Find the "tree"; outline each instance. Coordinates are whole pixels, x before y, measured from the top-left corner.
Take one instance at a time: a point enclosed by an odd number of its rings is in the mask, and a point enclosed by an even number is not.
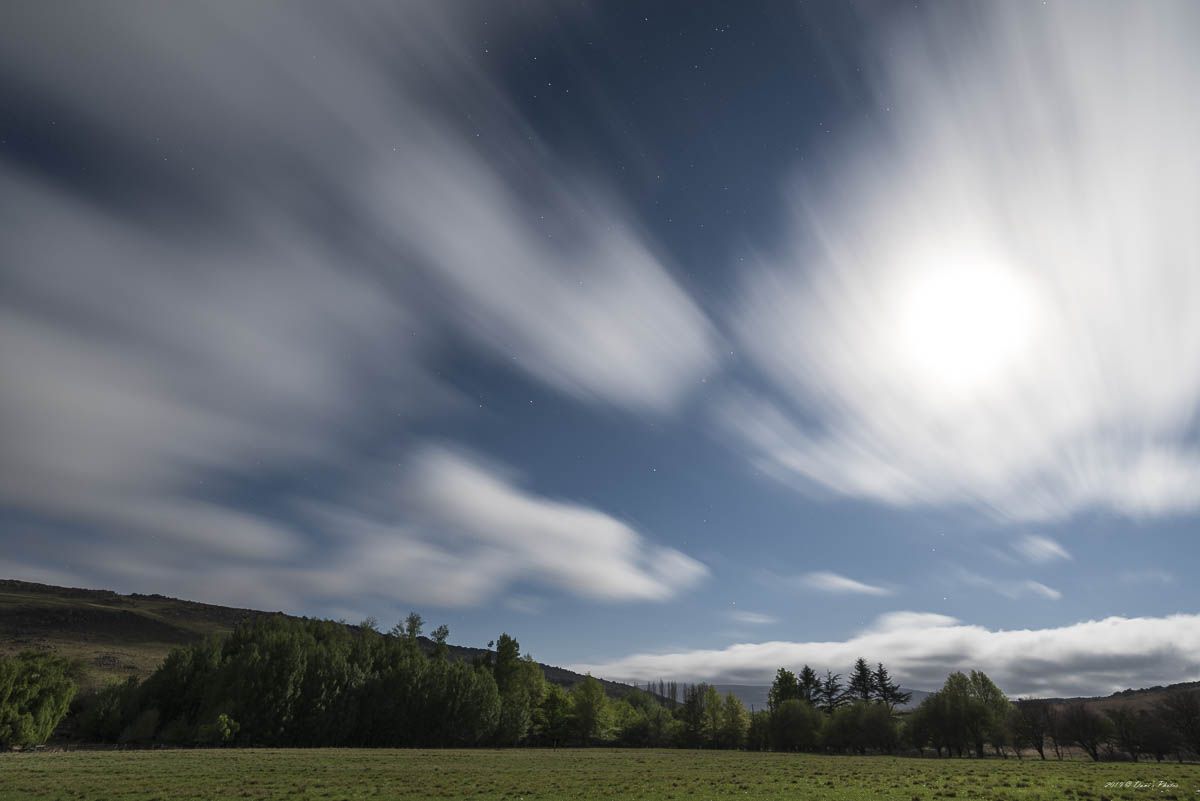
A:
[[[845,700],[843,695],[840,674],[835,674],[827,669],[825,678],[822,680],[819,695],[819,708],[827,715],[832,715],[835,710],[843,704]]]
[[[976,752],[982,757],[982,745],[985,740],[993,746],[997,753],[1003,755],[1003,750],[1008,742],[1008,723],[1012,707],[1011,703],[1006,696],[984,672],[972,670],[970,676],[971,694],[978,703],[982,713],[976,735]]]
[[[1200,690],[1172,692],[1158,706],[1158,714],[1173,731],[1181,743],[1195,754],[1200,755]]]
[[[977,755],[982,756],[986,711],[976,696],[970,680],[965,674],[956,671],[948,676],[942,688],[923,702],[922,706],[927,706],[933,744],[940,754],[942,748],[961,757],[968,748],[975,746]]]
[[[911,700],[911,692],[903,692],[898,683],[892,681],[888,671],[882,663],[878,663],[876,670],[872,674],[872,686],[875,698],[879,701],[891,712],[898,706],[902,706]]]
[[[722,723],[723,705],[719,691],[711,685],[706,685],[704,692],[704,723],[702,735],[704,744],[714,747],[720,747],[720,735]]]
[[[650,696],[642,693],[634,693],[614,705],[617,733],[617,741],[619,745],[638,747],[663,747],[671,744],[677,737],[678,724],[664,707]]]
[[[720,748],[739,749],[744,747],[749,727],[749,716],[740,699],[732,693],[727,693],[721,705],[720,722],[717,743]]]
[[[769,715],[769,741],[772,749],[776,751],[797,751],[813,749],[818,744],[821,728],[821,716],[806,702],[796,698],[792,698],[785,701]]]
[[[1107,716],[1112,726],[1113,740],[1117,746],[1126,752],[1134,762],[1139,761],[1139,755],[1143,749],[1142,720],[1136,712],[1126,707],[1119,707],[1105,710]]]
[[[420,636],[423,626],[423,620],[421,616],[414,611],[409,613],[403,621],[397,623],[392,629],[390,633],[393,636],[406,638],[414,642]]]
[[[379,624],[377,617],[368,615],[359,624],[359,628],[365,631],[372,631],[377,632]]]
[[[449,635],[449,629],[447,625],[443,624],[437,627],[431,634],[431,638],[435,644],[434,651],[434,657],[438,659],[445,659],[448,654],[448,650],[447,643]]]
[[[1018,750],[1023,747],[1033,748],[1042,760],[1045,760],[1045,740],[1049,729],[1048,702],[1034,699],[1018,699],[1010,716],[1010,728],[1013,744]]]
[[[1158,711],[1141,710],[1139,714],[1143,748],[1144,752],[1154,756],[1157,762],[1162,762],[1168,755],[1178,752],[1180,741],[1177,734]]]
[[[766,710],[757,710],[750,715],[746,744],[747,749],[753,751],[765,751],[770,747],[771,735],[771,713]]]
[[[1063,760],[1062,750],[1063,746],[1069,744],[1069,740],[1064,731],[1062,711],[1058,705],[1047,703],[1045,708],[1046,732],[1052,742],[1057,760]]]
[[[768,709],[773,712],[785,701],[800,698],[800,690],[797,677],[790,671],[782,667],[778,669],[768,694]]]
[[[577,739],[582,744],[587,745],[601,738],[606,731],[608,719],[608,703],[603,687],[598,680],[589,674],[571,690],[571,713]]]
[[[932,740],[931,705],[923,703],[909,714],[905,722],[903,733],[903,739],[910,747],[914,748],[923,755],[925,748],[931,744]],[[942,755],[938,746],[938,756]]]
[[[541,744],[555,747],[565,744],[571,737],[572,722],[571,717],[571,699],[561,686],[550,684],[545,686],[545,693],[535,713],[533,723],[534,735]]]
[[[492,667],[498,690],[503,694],[517,675],[520,669],[520,655],[519,642],[506,633],[502,633],[496,643],[494,662]]]
[[[872,670],[864,658],[860,657],[856,661],[849,677],[846,691],[847,695],[859,701],[868,702],[875,695],[874,676]]]
[[[824,727],[822,740],[826,748],[835,751],[849,751],[862,754],[866,752],[867,744],[862,722],[863,714],[869,703],[859,700],[838,707],[828,719]]]
[[[698,748],[712,743],[713,723],[719,713],[719,709],[714,713],[711,708],[715,702],[719,707],[719,697],[714,689],[704,683],[684,686],[683,701],[679,711],[679,718],[682,725],[680,733],[682,746],[693,748]]]
[[[13,657],[0,657],[0,748],[24,748],[44,743],[65,716],[77,688],[70,676],[70,664],[60,657],[43,653],[25,652]]]
[[[1067,739],[1086,751],[1093,761],[1099,761],[1100,748],[1110,741],[1113,735],[1113,724],[1105,717],[1081,702],[1075,702],[1066,706],[1062,718],[1062,726]]]
[[[895,721],[889,708],[884,704],[868,704],[862,706],[859,716],[858,724],[860,728],[862,744],[867,748],[882,753],[892,753],[899,744],[899,733]]]
[[[816,673],[809,665],[805,664],[799,673],[798,680],[799,698],[813,706],[817,705],[822,682]]]
[[[545,690],[545,684],[540,666],[529,657],[520,658],[518,641],[507,634],[502,634],[497,642],[495,659],[492,668],[500,700],[500,716],[497,731],[497,743],[503,745],[515,745],[523,741],[529,733],[533,723],[534,713],[540,703]]]

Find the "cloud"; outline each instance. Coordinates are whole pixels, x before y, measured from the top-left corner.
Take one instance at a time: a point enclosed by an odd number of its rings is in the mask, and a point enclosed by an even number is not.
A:
[[[86,548],[77,573],[50,570],[43,565],[60,563],[61,541],[37,540],[24,549],[23,558],[0,562],[9,575],[28,578],[67,577],[77,586],[84,576],[102,576],[108,586],[129,587],[273,609],[336,608],[342,599],[354,599],[358,607],[386,608],[400,602],[461,608],[499,601],[522,613],[535,614],[545,602],[519,590],[532,585],[599,602],[665,601],[695,586],[709,575],[707,567],[678,550],[656,544],[624,522],[591,507],[540,496],[521,488],[509,472],[466,451],[440,446],[425,446],[415,451],[396,473],[394,468],[354,483],[352,491],[337,499],[294,501],[296,528],[336,532],[336,541],[323,549],[308,541],[294,541],[288,553],[234,554],[185,547],[166,537],[107,538]],[[204,519],[192,534],[195,542],[206,542],[210,525],[219,535],[221,519]],[[214,585],[210,577],[218,570],[222,578]]]
[[[1011,695],[1064,696],[1108,693],[1129,687],[1150,686],[1200,678],[1200,616],[1187,614],[1136,618],[1112,617],[1045,629],[992,630],[937,614],[893,611],[845,641],[741,643],[721,649],[634,655],[604,663],[575,665],[571,668],[614,679],[645,681],[663,676],[682,681],[712,681],[724,683],[768,683],[777,667],[806,665],[843,672],[860,656],[884,663],[904,686],[930,690],[938,688],[952,670],[981,669]]]
[[[749,625],[770,625],[778,622],[778,618],[767,614],[743,610],[734,610],[726,613],[726,617],[734,622]]]
[[[865,583],[833,572],[820,571],[805,574],[799,578],[799,583],[811,589],[832,594],[858,594],[879,596],[893,594],[890,589]]]
[[[284,589],[330,583],[307,559],[355,558],[361,543],[294,513],[291,494],[298,483],[329,506],[375,471],[371,456],[381,430],[398,439],[414,418],[462,409],[439,375],[438,361],[464,350],[491,358],[574,398],[639,413],[667,412],[712,365],[716,334],[666,263],[604,188],[564,167],[526,125],[479,56],[477,21],[453,8],[368,6],[348,16],[317,2],[270,10],[238,4],[169,8],[151,3],[81,7],[70,18],[29,3],[0,32],[0,68],[24,121],[59,133],[41,138],[63,150],[0,160],[0,214],[5,220],[0,356],[7,377],[0,389],[6,443],[0,454],[0,501],[64,545],[78,541],[96,553],[111,548],[110,570],[80,564],[76,572],[96,583],[118,578],[134,563],[155,587],[174,583],[187,565],[229,577],[223,588],[204,587],[202,598],[296,600],[259,592],[256,582],[277,574]],[[486,584],[514,572],[511,548],[461,564],[441,544],[401,537],[380,559],[415,566],[390,592],[411,597],[486,597]],[[582,586],[592,596],[649,597],[664,592],[657,570],[674,562],[685,579],[698,568],[668,549],[621,578],[620,544],[637,551],[636,533],[597,513],[562,504],[559,518],[585,523],[610,546],[580,551],[608,557]],[[522,12],[492,20],[485,34],[498,44],[529,22]],[[25,560],[32,571],[64,562],[36,542]],[[542,533],[558,532],[545,506]],[[469,593],[467,569],[482,571]]]
[[[584,597],[605,600],[663,600],[700,581],[708,572],[704,565],[674,549],[652,545],[626,523],[587,506],[536,496],[516,486],[510,479],[466,452],[434,447],[421,453],[414,461],[405,495],[409,503],[409,513],[426,527],[446,535],[447,541],[466,541],[517,576],[543,581]]]
[[[1131,584],[1145,584],[1166,585],[1175,583],[1175,576],[1171,572],[1158,568],[1128,569],[1119,573],[1118,578],[1122,583]]]
[[[901,506],[968,505],[1007,520],[1055,520],[1090,508],[1140,518],[1184,513],[1200,509],[1200,461],[1195,420],[1200,401],[1200,274],[1200,245],[1192,224],[1199,204],[1200,116],[1191,100],[1200,57],[1188,33],[1200,20],[1200,10],[1186,3],[1139,5],[1060,3],[1030,13],[1011,4],[947,7],[882,46],[874,80],[878,126],[842,138],[843,147],[828,152],[827,174],[809,168],[784,211],[791,228],[746,283],[730,323],[743,349],[768,381],[770,394],[733,394],[717,415],[760,470],[805,491],[819,490]]]
[[[970,571],[960,569],[956,572],[958,579],[963,583],[973,587],[986,589],[1008,598],[1015,599],[1032,596],[1052,600],[1059,600],[1062,596],[1061,592],[1040,582],[1026,579],[1018,579],[1014,580],[989,578]]]
[[[1060,559],[1068,560],[1073,557],[1057,542],[1047,537],[1036,535],[1026,535],[1014,543],[1013,548],[1029,561],[1038,565]]]

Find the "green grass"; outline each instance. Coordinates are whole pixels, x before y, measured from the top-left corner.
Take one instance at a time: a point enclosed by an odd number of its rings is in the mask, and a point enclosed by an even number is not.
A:
[[[827,799],[848,801],[962,799],[1011,799],[1069,801],[1112,799],[1200,799],[1200,764],[1050,762],[1006,760],[947,760],[874,757],[863,758],[729,752],[626,750],[325,750],[241,750],[57,752],[0,755],[0,801],[48,801],[52,800],[131,801],[207,799],[468,799],[542,800],[693,799]],[[1105,784],[1142,781],[1147,787],[1112,788]]]

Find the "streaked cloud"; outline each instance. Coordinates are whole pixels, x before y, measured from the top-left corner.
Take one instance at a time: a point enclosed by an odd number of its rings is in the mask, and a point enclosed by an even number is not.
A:
[[[1175,575],[1169,571],[1159,568],[1143,568],[1139,569],[1131,569],[1120,572],[1117,577],[1122,583],[1133,584],[1168,585],[1176,581]]]
[[[679,681],[712,681],[724,683],[768,683],[778,666],[796,668],[803,664],[843,673],[859,656],[886,663],[894,676],[907,687],[935,690],[952,670],[981,669],[1011,695],[1062,696],[1110,693],[1125,688],[1200,679],[1200,615],[1184,614],[1161,617],[1112,617],[1041,629],[990,629],[936,613],[892,612],[843,641],[739,643],[720,649],[638,654],[606,662],[576,665],[572,668],[608,678],[644,681],[666,676]]]
[[[1051,600],[1059,600],[1062,596],[1061,592],[1038,581],[1026,579],[992,578],[965,569],[958,569],[955,574],[960,582],[972,587],[985,589],[1011,599],[1017,599],[1027,597],[1035,597]]]
[[[6,441],[0,457],[0,503],[50,530],[87,531],[96,553],[111,547],[113,570],[135,562],[155,587],[174,577],[179,554],[230,580],[221,600],[278,602],[238,583],[239,568],[262,579],[283,570],[282,589],[326,577],[308,559],[357,558],[357,544],[294,513],[288,487],[303,473],[324,475],[314,501],[332,506],[374,471],[369,452],[383,430],[403,449],[412,420],[463,409],[433,364],[451,349],[465,350],[581,401],[639,414],[667,413],[714,364],[715,332],[665,260],[603,185],[555,159],[477,58],[482,17],[436,6],[395,8],[380,3],[347,15],[317,2],[288,6],[112,4],[81,6],[68,15],[29,3],[0,32],[0,62],[6,81],[55,111],[57,129],[84,142],[94,163],[69,172],[31,163],[0,163],[0,215],[6,219],[0,353],[8,379],[0,387]],[[670,549],[643,552],[633,529],[584,507],[545,503],[459,471],[505,510],[536,526],[548,548],[522,551],[530,566],[512,566],[513,549],[481,547],[475,561],[463,562],[435,540],[399,537],[378,556],[381,563],[410,565],[389,592],[404,597],[484,597],[509,574],[531,572],[593,597],[665,597],[702,571],[695,562]],[[572,565],[559,546],[565,524],[580,524],[576,553],[597,558],[594,570]],[[518,34],[528,14],[493,18],[486,35],[496,43]],[[484,535],[464,507],[452,511],[476,541]],[[77,570],[103,581],[99,564]],[[486,120],[489,139],[475,136]]]
[[[804,491],[819,490],[901,506],[967,505],[1008,520],[1055,520],[1092,508],[1137,518],[1187,513],[1200,508],[1200,452],[1196,447],[1196,411],[1200,403],[1200,281],[1200,243],[1192,233],[1199,200],[1200,115],[1192,101],[1200,58],[1190,34],[1200,21],[1195,5],[1057,3],[1034,10],[1004,3],[947,8],[889,41],[874,72],[878,123],[827,152],[827,176],[810,166],[790,199],[791,231],[746,284],[731,324],[740,342],[774,388],[774,395],[733,395],[718,414],[758,468]]]
[[[892,594],[892,590],[885,587],[868,584],[833,572],[825,571],[818,571],[804,574],[797,579],[799,584],[810,589],[833,594],[855,594],[881,596]]]
[[[597,510],[577,504],[539,497],[519,488],[510,478],[465,452],[436,448],[424,451],[413,463],[405,496],[409,503],[408,512],[424,527],[454,542],[465,540],[510,576],[547,582],[564,591],[599,600],[663,600],[700,581],[709,572],[703,564],[674,549],[654,545],[627,524]]]
[[[1015,542],[1013,546],[1016,551],[1029,561],[1037,564],[1041,564],[1058,560],[1068,560],[1072,558],[1069,552],[1056,541],[1047,537],[1036,535],[1026,535]]]
[[[767,614],[745,610],[734,610],[724,613],[726,617],[733,622],[748,625],[770,625],[778,622],[778,618]]]

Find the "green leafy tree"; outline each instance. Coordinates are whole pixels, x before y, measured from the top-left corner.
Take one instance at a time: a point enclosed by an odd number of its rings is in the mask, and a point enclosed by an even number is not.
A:
[[[608,703],[603,687],[598,680],[589,674],[571,690],[571,709],[576,737],[581,744],[587,745],[599,740],[606,732],[608,720]]]
[[[541,744],[557,748],[568,743],[572,735],[573,723],[571,715],[571,699],[560,685],[548,684],[534,715],[533,725],[534,737]]]
[[[985,740],[992,745],[997,753],[1003,755],[1004,749],[1008,744],[1009,729],[1008,724],[1012,710],[1012,705],[1008,698],[984,672],[972,670],[970,676],[971,693],[982,711],[977,731],[976,739],[977,753],[982,754],[982,744]]]
[[[785,701],[769,715],[769,735],[771,748],[776,751],[801,751],[814,749],[819,741],[821,730],[821,716],[810,704],[797,698],[792,698]]]
[[[824,728],[823,741],[828,749],[841,752],[850,751],[856,753],[865,753],[867,746],[866,734],[861,720],[869,703],[859,700],[838,707],[829,718]]]
[[[680,744],[685,747],[696,748],[711,745],[713,737],[713,721],[719,717],[719,709],[713,714],[710,709],[716,691],[705,683],[696,685],[686,685],[683,689],[683,700],[679,710],[679,719],[681,723],[680,736]],[[719,695],[715,697],[719,707]],[[713,693],[708,692],[712,689]]]
[[[404,620],[397,623],[389,632],[391,636],[409,640],[415,642],[420,635],[422,631],[424,623],[422,616],[414,611],[409,613]]]
[[[0,656],[0,748],[24,748],[44,743],[65,716],[76,691],[76,686],[70,675],[70,665],[65,659],[49,654],[27,652],[11,657]]]
[[[497,733],[497,743],[504,745],[520,744],[530,734],[534,721],[535,712],[541,701],[546,688],[541,668],[531,657],[519,658],[513,657],[519,648],[517,641],[503,634],[498,644],[496,661],[493,670],[499,693],[501,705],[500,718]]]
[[[740,699],[732,693],[727,693],[722,701],[717,745],[722,748],[731,749],[739,749],[745,746],[750,722],[749,715]]]
[[[702,743],[710,747],[721,747],[720,741],[723,716],[723,702],[718,690],[711,685],[706,685],[704,690]]]
[[[770,748],[771,734],[771,713],[766,710],[755,710],[750,716],[746,742],[746,749],[753,751],[765,751]]]

